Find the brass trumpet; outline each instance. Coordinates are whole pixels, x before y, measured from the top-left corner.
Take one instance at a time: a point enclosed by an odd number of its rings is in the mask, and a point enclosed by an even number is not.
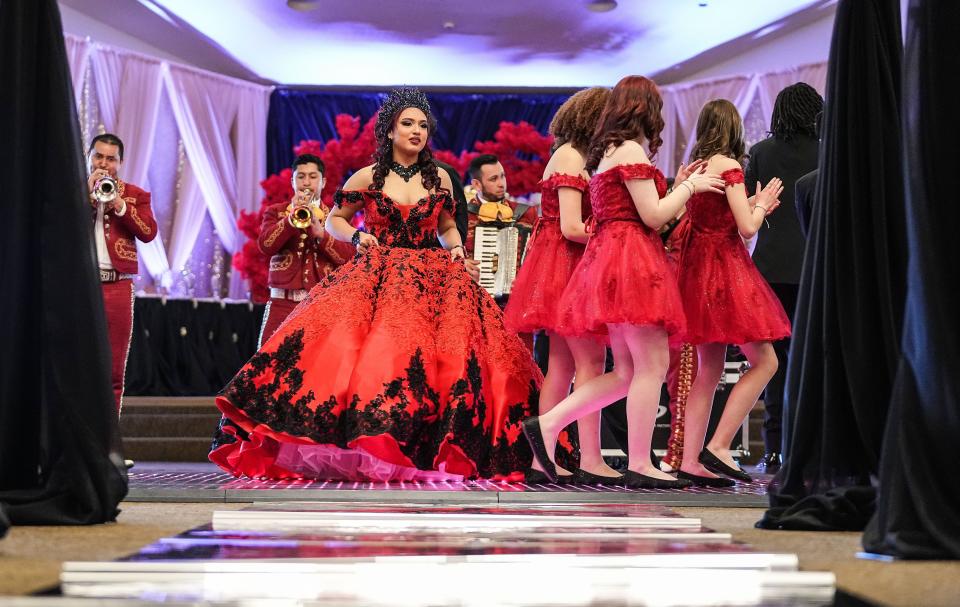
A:
[[[109,176],[102,176],[95,182],[93,190],[93,196],[99,203],[103,204],[111,202],[116,199],[118,192],[118,184],[116,180]]]
[[[308,205],[301,205],[295,207],[291,212],[289,216],[289,220],[292,226],[298,229],[305,229],[311,226],[313,214]]]
[[[310,227],[313,221],[315,202],[313,192],[309,189],[304,189],[299,194],[298,199],[288,217],[290,224],[297,229],[305,229]]]

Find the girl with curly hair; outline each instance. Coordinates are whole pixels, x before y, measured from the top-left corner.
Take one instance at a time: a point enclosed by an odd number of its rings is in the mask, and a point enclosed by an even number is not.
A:
[[[547,332],[549,339],[548,365],[539,401],[539,415],[545,414],[570,393],[571,382],[575,388],[604,372],[605,347],[600,341],[576,336],[564,336],[557,333],[558,301],[583,253],[588,237],[584,223],[590,215],[588,185],[589,175],[584,168],[591,137],[610,93],[607,87],[594,87],[577,92],[560,107],[550,124],[549,131],[555,138],[554,151],[545,168],[540,186],[542,215],[537,221],[524,263],[517,274],[505,312],[505,321],[509,329],[522,333]],[[620,474],[608,466],[600,454],[600,414],[598,410],[580,418],[577,425],[580,448],[579,468],[572,474],[560,473],[557,480],[591,484],[615,484],[620,482]],[[543,472],[531,469],[527,473],[527,482],[543,482],[547,479]]]

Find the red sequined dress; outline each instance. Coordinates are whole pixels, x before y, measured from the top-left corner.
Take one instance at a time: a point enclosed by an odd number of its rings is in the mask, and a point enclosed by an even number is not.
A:
[[[665,195],[666,182],[659,170],[648,164],[617,165],[596,175],[590,181],[590,197],[596,229],[559,302],[560,333],[575,335],[601,336],[606,333],[606,325],[619,323],[662,327],[671,336],[682,334],[685,322],[674,271],[669,266],[662,241],[657,233],[642,222],[625,181],[653,179],[660,197]]]
[[[687,203],[690,229],[681,253],[678,282],[684,305],[688,328],[685,341],[693,344],[708,343],[742,344],[759,341],[772,341],[788,337],[791,331],[790,322],[780,302],[754,264],[739,234],[734,217],[725,194],[705,192],[693,195]],[[744,183],[744,175],[740,169],[731,169],[720,174],[727,186]]]
[[[559,300],[584,251],[585,245],[566,239],[560,230],[559,189],[564,187],[576,189],[583,193],[580,213],[585,221],[590,214],[588,182],[582,176],[555,173],[541,183],[541,217],[537,220],[525,259],[514,281],[504,315],[506,325],[510,330],[522,333],[531,333],[541,330],[555,331],[557,325]]]
[[[432,194],[411,205],[398,205],[380,191],[340,191],[335,198],[336,204],[363,204],[367,229],[381,243],[326,276],[215,399],[225,418],[215,438],[210,459],[232,474],[252,477],[369,480],[453,480],[478,477],[519,479],[531,462],[531,452],[521,433],[521,423],[537,405],[542,376],[519,338],[505,330],[498,305],[441,246],[436,232],[441,209],[453,213],[454,203],[448,193]],[[566,435],[560,444],[565,456],[575,449]]]

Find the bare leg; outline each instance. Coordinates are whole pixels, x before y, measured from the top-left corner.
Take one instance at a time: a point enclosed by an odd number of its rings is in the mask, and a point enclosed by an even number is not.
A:
[[[565,338],[550,332],[549,337],[549,350],[547,370],[540,393],[538,412],[541,416],[553,409],[559,402],[569,395],[575,368],[573,356]],[[557,473],[561,475],[567,475],[571,472],[557,466]],[[539,470],[539,466],[534,459],[533,468]]]
[[[707,446],[710,451],[730,467],[738,468],[729,450],[732,440],[743,421],[755,405],[764,388],[777,371],[778,362],[775,350],[771,342],[754,342],[740,346],[750,364],[750,368],[739,380],[732,389],[717,427]]]
[[[627,343],[633,362],[634,372],[630,383],[627,400],[628,450],[628,469],[648,477],[672,480],[674,478],[653,465],[650,457],[652,436],[660,400],[661,389],[669,364],[669,355],[666,331],[655,327],[639,327],[628,325],[610,326],[611,334],[618,331]]]
[[[543,415],[549,411],[569,394],[575,368],[574,359],[566,340],[561,336],[549,333],[549,350],[547,370],[540,393],[538,414]]]
[[[698,371],[688,398],[685,412],[684,447],[680,469],[686,473],[713,478],[717,477],[700,464],[698,457],[703,447],[714,396],[723,368],[726,349],[726,344],[711,343],[697,345],[698,361]]]
[[[580,447],[580,469],[599,476],[620,477],[619,473],[607,465],[601,456],[600,431],[600,412],[596,411],[579,418],[577,422]],[[568,347],[572,353],[576,368],[574,390],[578,390],[591,380],[603,374],[605,358],[605,348],[603,344],[591,339],[570,337],[566,339]]]
[[[622,398],[626,395],[633,373],[632,357],[622,336],[611,333],[611,347],[615,364],[612,372],[600,375],[586,382],[547,413],[539,417],[539,424],[547,453],[554,455],[558,433],[570,423],[611,403]],[[535,459],[533,468],[540,469]]]

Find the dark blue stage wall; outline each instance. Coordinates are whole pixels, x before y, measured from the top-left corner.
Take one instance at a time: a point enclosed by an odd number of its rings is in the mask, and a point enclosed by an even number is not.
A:
[[[475,141],[491,139],[502,121],[527,121],[545,134],[553,115],[570,94],[542,93],[427,93],[438,123],[438,132],[433,135],[432,147],[457,153],[472,148]],[[359,116],[363,124],[373,116],[386,96],[386,91],[352,92],[307,90],[279,87],[271,95],[267,132],[267,166],[269,175],[289,166],[293,159],[292,148],[302,140],[310,139],[327,140],[336,136],[335,117],[339,114]]]

